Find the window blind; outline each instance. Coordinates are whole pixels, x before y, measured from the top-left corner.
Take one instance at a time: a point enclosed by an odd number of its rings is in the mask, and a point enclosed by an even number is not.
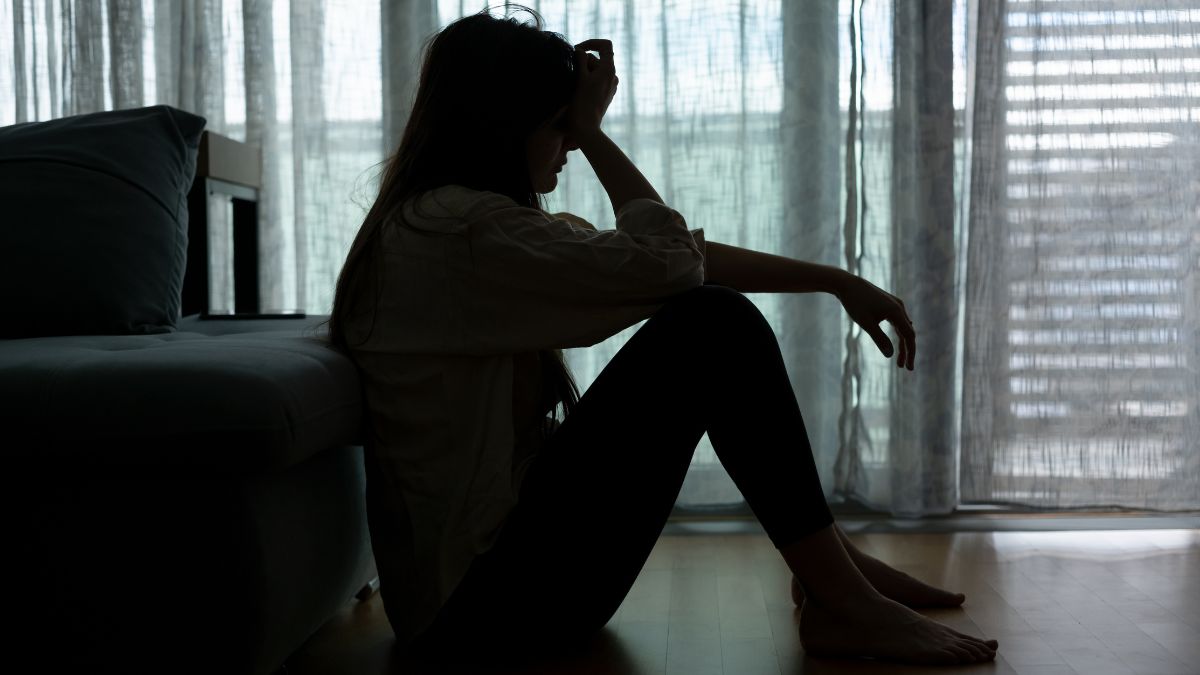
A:
[[[1200,2],[1008,0],[1002,14],[999,76],[975,96],[996,95],[997,129],[977,152],[995,153],[994,174],[972,195],[986,206],[973,210],[972,235],[990,227],[991,257],[977,247],[975,279],[990,273],[990,322],[976,321],[975,348],[986,343],[978,333],[992,331],[982,364],[976,354],[970,376],[987,379],[989,411],[980,411],[981,399],[964,399],[964,426],[972,429],[971,415],[987,415],[987,425],[976,422],[964,448],[963,501],[999,501],[1061,506],[1133,505],[1168,508],[1196,500],[1197,433],[1197,256],[1200,228]],[[976,382],[967,384],[967,393],[982,387]]]

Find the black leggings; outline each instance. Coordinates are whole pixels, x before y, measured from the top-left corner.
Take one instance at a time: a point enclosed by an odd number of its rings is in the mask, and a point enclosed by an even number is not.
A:
[[[774,333],[757,308],[743,294],[722,286],[706,285],[676,296],[655,313],[614,356],[528,469],[518,500],[493,548],[477,558],[432,625],[416,642],[416,653],[448,655],[478,654],[507,660],[579,643],[597,633],[611,618],[629,591],[666,523],[701,435],[706,431],[719,458],[777,549],[834,522],[825,501],[806,432]]]

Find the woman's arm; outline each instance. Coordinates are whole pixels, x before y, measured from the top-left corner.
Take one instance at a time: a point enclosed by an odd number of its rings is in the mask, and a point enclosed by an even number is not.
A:
[[[615,214],[619,214],[623,206],[632,199],[647,198],[663,204],[662,198],[638,169],[620,149],[600,128],[601,121],[615,94],[619,79],[615,73],[612,42],[605,39],[591,39],[575,45],[578,79],[575,95],[568,107],[566,118],[570,137],[586,157],[609,196]],[[595,50],[600,58],[587,54],[588,50]]]
[[[575,137],[576,143],[587,159],[609,196],[614,213],[620,213],[621,208],[628,202],[637,198],[649,198],[663,204],[662,198],[640,171],[615,143],[599,127],[591,130],[577,133]]]
[[[915,353],[915,333],[902,301],[863,279],[838,268],[801,261],[707,241],[704,254],[705,281],[728,286],[742,292],[829,292],[837,297],[851,318],[871,336],[885,356],[891,357],[894,349],[879,325],[884,319],[893,324],[899,336],[897,365],[912,370]],[[620,215],[622,206],[633,199],[646,198],[662,204],[662,199],[633,163],[600,129],[600,122],[613,98],[617,86],[611,41],[590,40],[575,46],[580,82],[568,111],[570,135],[592,166],[610,198],[615,213]],[[598,59],[586,53],[590,48],[601,54]]]
[[[838,295],[850,274],[844,270],[826,265],[806,262],[785,257],[708,241],[705,258],[706,282],[727,286],[744,293],[757,292],[790,293],[825,292]]]
[[[865,280],[836,267],[806,262],[708,241],[706,245],[705,266],[705,281],[730,287],[741,292],[828,292],[837,297],[852,320],[863,328],[886,357],[891,357],[894,351],[892,343],[880,327],[882,320],[891,323],[897,334],[897,367],[913,370],[915,362],[915,331],[902,301]]]

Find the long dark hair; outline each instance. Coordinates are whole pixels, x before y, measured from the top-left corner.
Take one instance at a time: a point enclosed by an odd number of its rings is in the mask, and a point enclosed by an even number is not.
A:
[[[377,307],[384,273],[381,245],[383,229],[402,219],[401,205],[433,189],[451,184],[502,194],[527,207],[544,209],[540,195],[533,189],[524,145],[532,132],[572,99],[576,83],[574,48],[562,35],[543,30],[543,20],[536,11],[519,5],[505,5],[531,15],[534,25],[492,16],[489,8],[450,23],[425,45],[417,94],[398,149],[386,162],[377,199],[368,212],[354,240],[338,279],[328,326],[331,344],[345,353],[351,353],[345,330],[350,314],[364,297],[374,297],[373,311]],[[544,383],[562,403],[564,417],[580,396],[560,349],[542,353]]]

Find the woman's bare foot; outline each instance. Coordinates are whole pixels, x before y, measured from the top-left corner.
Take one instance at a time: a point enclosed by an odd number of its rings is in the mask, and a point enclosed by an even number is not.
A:
[[[965,594],[953,593],[927,584],[874,558],[851,547],[848,551],[855,564],[872,585],[885,596],[910,608],[951,608],[960,606],[965,601]]]
[[[953,665],[994,660],[998,643],[994,640],[987,641],[960,633],[892,601],[881,600],[836,610],[806,601],[801,610],[799,633],[801,643],[808,655],[815,657],[866,657],[901,663],[928,665]]]
[[[927,618],[885,596],[859,568],[849,552],[853,549],[843,544],[836,527],[831,524],[780,548],[780,552],[795,576],[811,589],[801,609],[799,633],[801,642],[808,654],[816,656],[863,657],[915,664],[955,664],[979,662],[994,659],[997,643],[968,636]]]
[[[895,569],[883,562],[860,551],[838,527],[839,538],[854,564],[873,587],[886,597],[910,608],[951,608],[960,606],[965,601],[965,595],[944,590],[931,586],[905,573]],[[804,591],[798,580],[793,576],[791,586],[792,597],[797,607],[804,603]]]
[[[850,550],[851,558],[867,580],[885,597],[911,608],[951,608],[960,606],[965,601],[965,594],[953,593],[928,585],[876,559],[861,553],[862,559]],[[803,587],[793,575],[791,585],[791,592],[793,600],[797,606],[802,605],[805,598]]]

